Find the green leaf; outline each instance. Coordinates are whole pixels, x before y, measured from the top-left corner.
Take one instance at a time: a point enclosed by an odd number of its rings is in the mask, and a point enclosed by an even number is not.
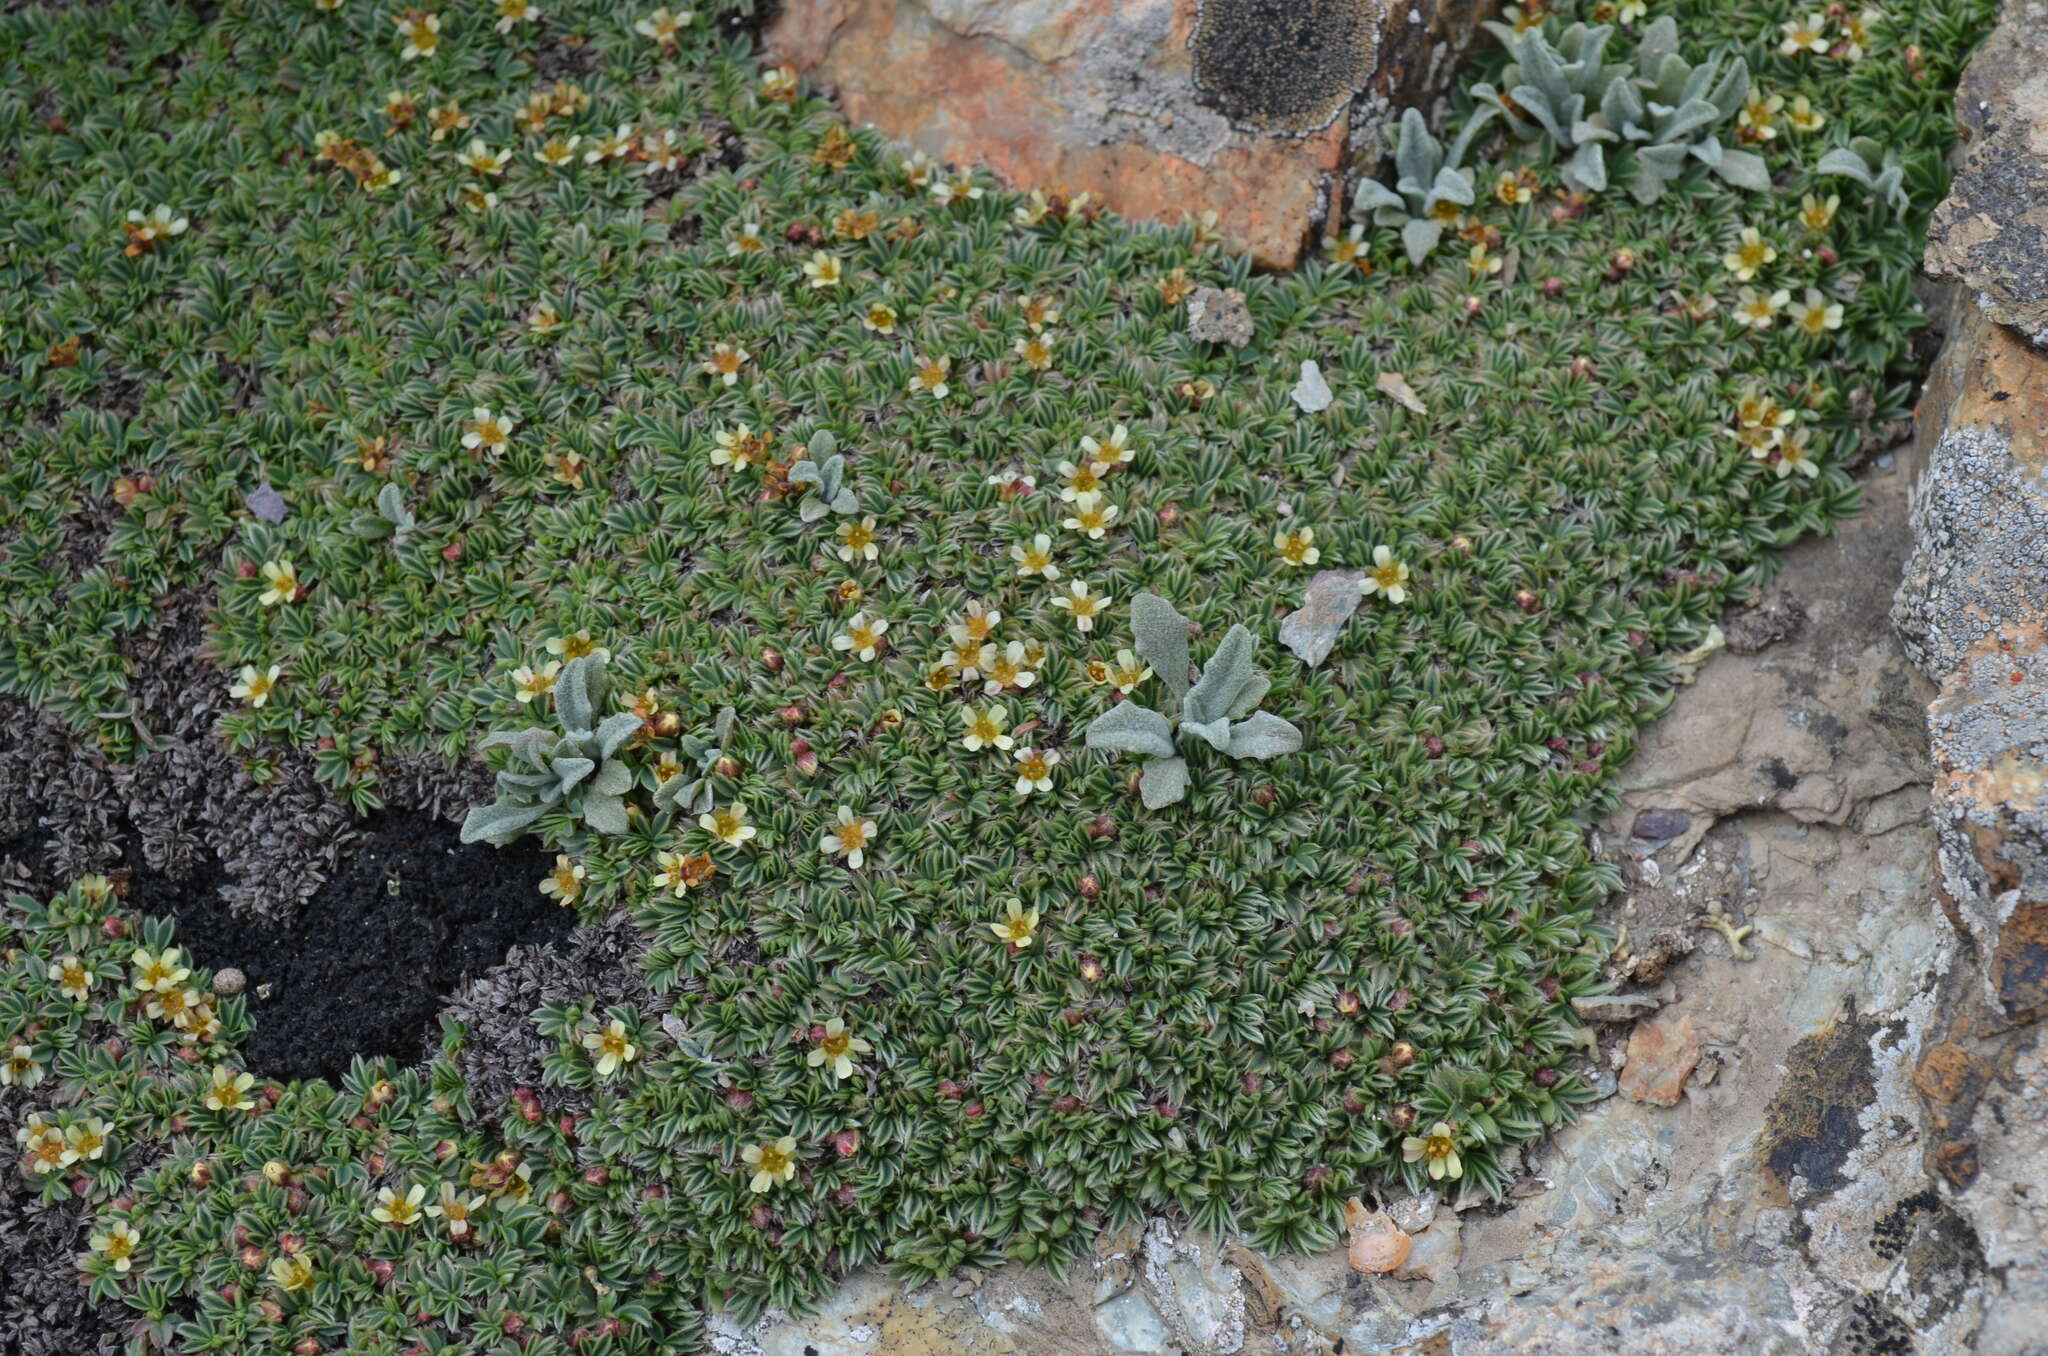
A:
[[[481,840],[503,846],[514,839],[546,811],[545,805],[518,806],[501,802],[483,806],[473,807],[466,815],[459,832],[460,842],[471,843]]]
[[[621,796],[593,790],[586,797],[584,803],[584,820],[590,827],[600,833],[616,835],[626,833],[630,825]]]
[[[634,783],[632,772],[622,761],[608,760],[599,769],[597,775],[591,780],[591,789],[600,794],[622,796],[631,789]]]

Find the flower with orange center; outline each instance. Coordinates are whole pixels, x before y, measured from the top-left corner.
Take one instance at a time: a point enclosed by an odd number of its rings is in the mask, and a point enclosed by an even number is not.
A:
[[[487,1198],[480,1194],[463,1197],[451,1183],[445,1181],[440,1184],[438,1201],[425,1207],[425,1214],[444,1220],[450,1237],[459,1239],[468,1235],[473,1230],[472,1217],[487,1204]]]
[[[239,670],[238,681],[230,686],[229,696],[245,700],[251,708],[261,708],[266,704],[281,673],[281,666],[270,665],[267,670],[260,670],[254,665],[244,665]]]
[[[1033,944],[1041,915],[1038,909],[1025,910],[1020,900],[1013,897],[1006,902],[1006,913],[1002,918],[987,925],[997,940],[1017,951],[1027,949]]]
[[[622,1020],[614,1018],[603,1030],[584,1033],[582,1044],[593,1055],[598,1076],[608,1079],[625,1065],[636,1059],[639,1052],[631,1040]]]
[[[1013,544],[1009,553],[1016,563],[1018,576],[1038,576],[1055,583],[1062,574],[1054,559],[1052,540],[1048,534],[1039,533],[1028,543]]]
[[[757,836],[758,830],[749,820],[746,808],[742,803],[727,807],[717,807],[699,816],[698,826],[730,847],[740,847]]]
[[[1405,1137],[1402,1143],[1403,1161],[1424,1163],[1429,1177],[1433,1182],[1447,1178],[1455,1180],[1462,1176],[1463,1166],[1457,1151],[1457,1140],[1448,1123],[1440,1121],[1431,1127],[1425,1135]]]
[[[1406,600],[1410,571],[1407,565],[1394,557],[1390,547],[1381,545],[1374,548],[1373,565],[1360,581],[1359,587],[1362,596],[1382,595],[1389,603],[1400,604]]]
[[[797,1142],[793,1136],[785,1136],[775,1141],[746,1146],[741,1153],[743,1163],[753,1170],[749,1185],[754,1194],[764,1194],[779,1184],[789,1182],[795,1175]]]
[[[1043,372],[1050,369],[1054,362],[1053,340],[1051,333],[1038,333],[1028,336],[1019,336],[1012,344],[1013,351],[1031,370]]]
[[[1026,299],[1022,307],[1022,320],[1034,334],[1058,324],[1061,315],[1052,296],[1034,295]]]
[[[1108,595],[1094,593],[1088,584],[1078,579],[1070,582],[1066,593],[1054,597],[1052,605],[1068,612],[1077,630],[1086,633],[1093,630],[1097,618],[1105,614],[1112,600]]]
[[[977,665],[984,677],[984,691],[992,696],[1007,689],[1024,689],[1034,683],[1037,675],[1028,648],[1022,641],[1011,641],[1005,646],[984,645],[980,650]]]
[[[709,882],[715,876],[715,867],[709,855],[687,855],[671,851],[661,851],[656,854],[657,871],[652,880],[656,892],[668,890],[676,897],[681,898],[692,888]]]
[[[1839,195],[1829,195],[1824,201],[1812,194],[1804,194],[1798,218],[1802,226],[1813,232],[1825,231],[1833,222],[1840,203]]]
[[[836,818],[830,829],[820,840],[820,850],[829,855],[842,855],[849,868],[857,870],[865,866],[867,847],[872,843],[876,833],[876,823],[873,818],[856,814],[849,806],[841,805],[836,810]]]
[[[96,977],[92,969],[76,955],[65,955],[49,967],[48,978],[62,996],[75,1001],[83,1001],[88,998]]]
[[[93,1233],[88,1240],[90,1250],[103,1256],[115,1272],[125,1274],[130,1271],[138,1251],[141,1235],[129,1222],[116,1220],[106,1230]]]
[[[1015,788],[1018,796],[1027,796],[1035,792],[1049,792],[1052,788],[1052,769],[1059,761],[1059,755],[1056,751],[1033,748],[1016,749],[1014,756],[1018,764]]]
[[[831,641],[832,649],[851,655],[862,662],[873,662],[887,643],[884,637],[889,625],[885,619],[871,618],[863,611],[857,613],[848,621],[844,630]]]
[[[516,415],[494,413],[489,406],[477,406],[472,408],[471,417],[461,440],[462,446],[469,451],[479,451],[488,456],[495,456],[504,452],[519,421]]]
[[[440,38],[441,22],[438,16],[415,8],[407,10],[393,21],[404,41],[400,54],[401,60],[409,61],[433,55],[437,51]]]
[[[734,344],[721,342],[714,345],[710,357],[706,359],[701,368],[704,374],[728,387],[737,383],[741,369],[751,356],[747,350]]]
[[[248,1093],[254,1082],[253,1075],[247,1072],[237,1072],[224,1065],[215,1065],[212,1070],[210,1087],[204,1099],[206,1109],[219,1112],[250,1111],[254,1104]]]
[[[1279,530],[1274,537],[1274,547],[1285,564],[1298,567],[1315,565],[1320,559],[1320,550],[1313,545],[1314,529],[1307,525],[1291,531]]]
[[[130,984],[141,994],[163,992],[182,985],[192,972],[181,963],[181,951],[173,946],[158,953],[152,953],[145,949],[137,949],[129,959],[134,971]]]
[[[1778,253],[1774,245],[1763,238],[1756,227],[1744,227],[1741,231],[1736,246],[1724,256],[1724,267],[1740,281],[1749,282],[1764,268],[1777,259]]]
[[[992,703],[979,711],[971,706],[962,709],[961,714],[964,730],[961,741],[962,746],[971,753],[985,749],[1010,750],[1014,742],[1009,732],[1009,714],[1001,703]]]
[[[585,867],[564,854],[558,854],[552,871],[540,882],[539,889],[544,896],[556,899],[565,907],[571,905],[582,893],[587,872]]]
[[[1064,481],[1059,493],[1061,500],[1071,503],[1081,495],[1097,491],[1102,488],[1103,467],[1101,463],[1086,460],[1078,464],[1068,460],[1058,462],[1057,470]]]
[[[922,392],[934,399],[943,399],[950,391],[949,379],[952,364],[950,357],[941,355],[935,358],[922,356],[918,359],[916,368],[909,382],[909,389],[913,394]]]

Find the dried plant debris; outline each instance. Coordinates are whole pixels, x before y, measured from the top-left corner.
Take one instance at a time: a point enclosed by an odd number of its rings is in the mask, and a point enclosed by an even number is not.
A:
[[[0,1092],[19,1112],[14,1197],[99,1303],[187,1347],[274,1353],[363,1345],[688,1350],[704,1305],[798,1308],[845,1268],[875,1263],[924,1279],[1010,1257],[1067,1265],[1099,1226],[1166,1209],[1269,1250],[1334,1245],[1352,1194],[1505,1191],[1523,1149],[1593,1096],[1572,1004],[1605,988],[1595,907],[1617,883],[1585,841],[1640,724],[1713,648],[1718,610],[1767,584],[1778,547],[1852,510],[1862,431],[1905,416],[1923,212],[1939,198],[1954,82],[1990,0],[1821,13],[1679,0],[1613,26],[1586,5],[1525,6],[1428,140],[1404,123],[1400,182],[1298,274],[1256,275],[1201,223],[1134,227],[1051,187],[1021,198],[976,170],[894,153],[732,36],[739,6],[418,8],[260,0],[241,6],[17,6],[0,15],[9,94],[0,259],[19,313],[0,329],[0,694],[0,848],[28,871],[0,908]],[[354,1058],[332,1078],[280,1079],[253,1057],[270,1025],[254,957],[198,955],[150,905],[180,872],[217,873],[234,909],[281,918],[347,871],[367,814],[466,814],[506,771],[540,809],[487,860],[547,917],[596,930],[470,969],[437,1053]],[[1250,663],[1320,570],[1357,588],[1318,665]],[[476,768],[483,734],[552,722],[558,684],[588,699],[532,768]],[[1630,952],[1639,974],[1716,937],[1690,919]],[[1311,418],[1289,397],[1308,359],[1332,394]],[[1143,596],[1174,600],[1182,639],[1136,622]],[[1135,754],[1088,746],[1103,721],[1141,724]],[[350,978],[368,1005],[393,978],[365,965]],[[87,1209],[82,1247],[43,1214]]]

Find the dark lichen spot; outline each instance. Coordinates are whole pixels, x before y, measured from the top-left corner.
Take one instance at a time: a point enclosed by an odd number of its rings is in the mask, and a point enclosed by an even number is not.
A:
[[[1853,1009],[1840,1020],[1798,1041],[1787,1056],[1787,1074],[1767,1110],[1759,1152],[1765,1169],[1788,1200],[1794,1178],[1804,1182],[1802,1200],[1830,1192],[1844,1184],[1841,1168],[1862,1137],[1861,1112],[1876,1096],[1870,1042],[1878,1027],[1856,1020]]]
[[[1875,1293],[1867,1292],[1857,1297],[1832,1349],[1841,1356],[1911,1356],[1918,1348],[1910,1328]]]
[[[1777,791],[1788,791],[1797,786],[1799,779],[1797,775],[1791,772],[1782,759],[1774,757],[1768,760],[1760,770],[1762,774]]]
[[[1300,134],[1326,126],[1369,78],[1376,66],[1382,10],[1376,0],[1202,0],[1190,42],[1196,88],[1204,101],[1237,123],[1263,131]]]

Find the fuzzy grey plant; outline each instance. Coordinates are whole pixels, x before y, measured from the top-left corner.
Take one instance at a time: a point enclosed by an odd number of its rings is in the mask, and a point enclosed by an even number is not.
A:
[[[836,437],[829,431],[819,431],[812,436],[808,445],[810,456],[794,464],[787,475],[791,484],[810,485],[813,489],[799,503],[799,516],[803,522],[812,522],[830,512],[845,515],[858,512],[858,500],[845,483],[844,457],[836,452]]]
[[[1859,136],[1851,139],[1846,148],[1838,147],[1826,153],[1815,166],[1817,173],[1851,178],[1883,200],[1896,212],[1903,213],[1910,203],[1903,187],[1903,166],[1873,138]]]
[[[1473,171],[1463,167],[1463,158],[1477,133],[1494,114],[1492,106],[1478,109],[1446,152],[1416,108],[1407,109],[1392,137],[1397,179],[1392,189],[1372,179],[1361,180],[1354,193],[1352,214],[1362,217],[1369,213],[1373,224],[1398,228],[1409,260],[1419,267],[1437,247],[1448,222],[1476,201]]]
[[[376,498],[376,512],[360,514],[348,526],[355,536],[372,541],[391,537],[395,544],[402,544],[417,526],[416,519],[406,505],[401,491],[395,483],[386,483]]]
[[[1300,750],[1302,733],[1286,719],[1255,709],[1270,688],[1270,680],[1255,664],[1256,640],[1244,626],[1233,624],[1194,682],[1190,685],[1189,620],[1158,595],[1142,592],[1132,602],[1133,639],[1138,653],[1160,678],[1171,699],[1164,713],[1127,699],[1095,719],[1084,733],[1086,746],[1145,758],[1139,789],[1145,807],[1156,809],[1183,799],[1189,779],[1180,745],[1192,737],[1233,758],[1268,759]]]
[[[470,809],[459,831],[462,842],[484,840],[502,846],[517,838],[544,814],[560,808],[579,815],[585,824],[600,835],[626,833],[628,822],[624,798],[636,782],[631,768],[618,755],[642,724],[631,712],[600,716],[608,700],[608,683],[603,658],[590,654],[565,663],[552,690],[558,730],[536,727],[514,732],[494,732],[484,737],[481,748],[508,747],[512,753],[496,775],[497,801]]]
[[[1473,94],[1498,109],[1517,139],[1548,143],[1558,154],[1569,153],[1563,176],[1573,191],[1598,193],[1617,180],[1640,202],[1652,202],[1695,160],[1733,186],[1754,192],[1769,188],[1769,170],[1760,156],[1723,145],[1715,131],[1739,112],[1751,89],[1747,62],[1738,56],[1725,65],[1719,57],[1694,65],[1679,55],[1676,21],[1666,15],[1644,28],[1632,63],[1608,63],[1603,60],[1613,27],[1574,24],[1553,35],[1549,25],[1519,32],[1507,24],[1487,23],[1514,58],[1501,74],[1504,91],[1486,83],[1474,86]]]

